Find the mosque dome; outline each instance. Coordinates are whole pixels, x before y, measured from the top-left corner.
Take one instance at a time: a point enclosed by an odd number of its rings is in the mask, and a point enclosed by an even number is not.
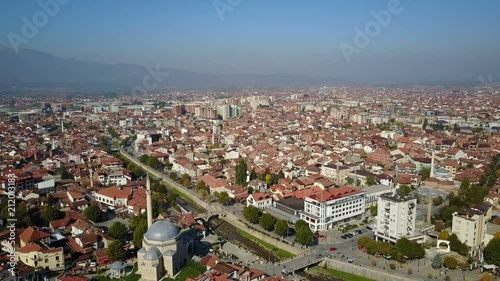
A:
[[[153,246],[147,251],[144,257],[145,260],[156,260],[160,258],[161,257],[161,253],[157,247]]]
[[[180,232],[180,228],[176,225],[169,221],[158,221],[151,225],[151,226],[147,231],[145,235],[146,239],[150,241],[164,241],[174,239]]]

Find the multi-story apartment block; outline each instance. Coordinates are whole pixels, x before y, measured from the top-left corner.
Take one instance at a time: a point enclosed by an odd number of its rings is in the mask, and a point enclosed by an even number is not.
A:
[[[346,221],[354,217],[358,217],[362,215],[365,209],[365,192],[356,188],[348,186],[337,188],[333,188],[313,194],[305,198],[304,207],[304,211],[300,213],[300,218],[307,222],[312,230],[316,231],[332,229],[336,224]]]
[[[384,194],[379,196],[378,201],[377,224],[375,235],[377,240],[380,239],[394,243],[400,238],[405,237],[410,240],[414,240],[423,244],[425,236],[416,232],[416,211],[417,199],[411,196],[402,196],[390,194]]]
[[[482,206],[467,208],[463,208],[453,214],[452,229],[452,233],[456,234],[459,239],[468,246],[470,247],[470,252],[472,255],[476,255],[484,244],[486,235],[487,223],[490,217],[490,207],[481,205]]]

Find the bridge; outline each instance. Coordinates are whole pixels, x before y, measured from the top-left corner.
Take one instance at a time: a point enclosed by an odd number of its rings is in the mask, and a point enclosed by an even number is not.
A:
[[[284,268],[281,273],[287,274],[296,272],[316,265],[323,261],[324,261],[325,257],[321,255],[311,256],[312,255],[309,255],[297,258],[296,258],[292,260],[284,262],[282,264]]]

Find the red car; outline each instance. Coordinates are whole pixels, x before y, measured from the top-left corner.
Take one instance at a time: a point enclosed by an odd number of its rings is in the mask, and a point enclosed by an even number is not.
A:
[[[321,239],[325,238],[325,236],[320,234],[318,234],[317,233],[316,238]]]
[[[332,247],[328,250],[331,251],[335,251],[338,249],[334,247]]]

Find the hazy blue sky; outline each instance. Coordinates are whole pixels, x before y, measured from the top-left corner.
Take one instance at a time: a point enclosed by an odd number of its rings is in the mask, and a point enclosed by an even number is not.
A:
[[[479,75],[499,73],[500,57],[500,0],[467,1],[463,0],[400,0],[400,13],[394,14],[386,27],[382,27],[366,47],[359,48],[359,54],[352,54],[350,63],[346,61],[339,45],[343,42],[354,46],[355,26],[364,30],[367,23],[374,20],[370,12],[386,9],[390,0],[343,1],[279,0],[244,0],[231,11],[225,12],[221,21],[213,3],[239,2],[235,0],[132,1],[128,0],[69,0],[60,10],[25,46],[58,56],[103,62],[118,62],[154,65],[204,72],[225,73],[265,73],[284,72],[300,74],[331,76],[364,82],[400,82],[474,80]],[[0,4],[0,44],[10,46],[8,35],[10,31],[22,36],[23,16],[31,20],[34,14],[43,9],[34,1],[2,0]]]

